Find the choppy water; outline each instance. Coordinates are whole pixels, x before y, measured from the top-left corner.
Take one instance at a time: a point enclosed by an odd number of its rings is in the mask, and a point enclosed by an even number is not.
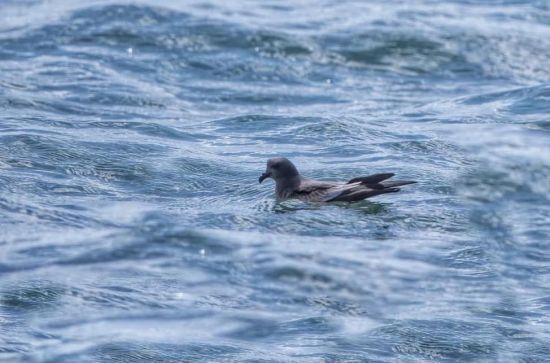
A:
[[[0,3],[0,361],[20,362],[421,362],[425,361],[550,362],[550,9],[547,1],[234,1],[113,2],[5,0]],[[307,176],[333,178],[388,171],[420,182],[404,191],[350,206],[323,206],[274,202],[272,183],[257,184],[267,157],[287,155]]]

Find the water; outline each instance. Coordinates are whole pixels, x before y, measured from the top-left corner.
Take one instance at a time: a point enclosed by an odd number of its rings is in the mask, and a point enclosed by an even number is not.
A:
[[[180,1],[154,2],[3,0],[0,7],[0,360],[7,362],[471,362],[550,362],[550,9],[547,1],[258,1]],[[267,158],[278,155],[288,156],[306,176],[335,179],[389,171],[420,181],[400,192],[352,205],[310,205],[294,202],[275,203],[272,183],[257,184]]]

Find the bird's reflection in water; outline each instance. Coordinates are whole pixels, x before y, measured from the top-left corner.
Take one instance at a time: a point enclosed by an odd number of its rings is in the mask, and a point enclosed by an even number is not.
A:
[[[366,214],[374,215],[382,213],[386,211],[386,206],[390,205],[390,203],[380,203],[368,201],[364,201],[353,203],[344,202],[322,203],[308,203],[295,200],[287,200],[283,201],[277,201],[273,203],[271,210],[276,213],[284,213],[295,212],[305,210],[319,210],[322,208],[329,208],[332,210],[344,208],[344,209],[353,210]]]

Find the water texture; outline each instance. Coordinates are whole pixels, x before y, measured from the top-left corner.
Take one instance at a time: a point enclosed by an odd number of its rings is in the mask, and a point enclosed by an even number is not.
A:
[[[0,362],[550,362],[550,4],[546,1],[340,1],[138,1],[5,0],[0,3]],[[268,157],[289,156],[306,176],[333,179],[390,171],[419,182],[405,190],[352,205],[313,205],[274,201],[272,182],[257,183]]]

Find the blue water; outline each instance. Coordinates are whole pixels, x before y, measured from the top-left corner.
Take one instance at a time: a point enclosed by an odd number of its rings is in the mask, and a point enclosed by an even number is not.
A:
[[[546,1],[307,1],[143,1],[5,0],[0,3],[0,362],[550,362],[550,4]],[[358,204],[326,206],[274,201],[272,182],[257,183],[268,158],[280,155],[290,158],[306,176],[336,180],[385,171],[420,183]]]

